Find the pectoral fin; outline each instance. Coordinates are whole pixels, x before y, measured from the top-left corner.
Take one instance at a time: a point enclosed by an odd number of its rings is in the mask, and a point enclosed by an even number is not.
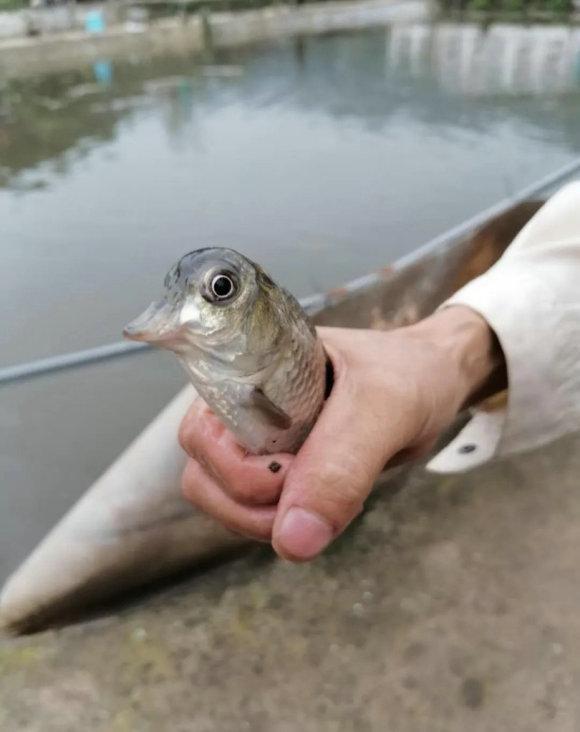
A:
[[[268,396],[259,388],[254,388],[251,393],[250,398],[251,405],[259,410],[268,422],[274,427],[284,430],[289,429],[292,423],[291,419],[287,413],[270,400]]]

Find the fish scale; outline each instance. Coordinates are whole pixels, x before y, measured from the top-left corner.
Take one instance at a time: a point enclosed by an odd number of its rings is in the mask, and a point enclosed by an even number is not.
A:
[[[294,297],[275,283],[261,267],[232,249],[208,247],[186,254],[171,269],[165,279],[164,299],[154,303],[124,330],[126,336],[174,351],[198,392],[212,410],[234,434],[240,444],[252,453],[297,452],[316,421],[324,400],[326,373],[326,354],[312,324]]]

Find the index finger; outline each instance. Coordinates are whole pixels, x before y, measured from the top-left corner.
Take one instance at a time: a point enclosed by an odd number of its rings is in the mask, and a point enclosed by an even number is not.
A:
[[[227,494],[239,503],[252,505],[261,504],[273,504],[277,502],[281,492],[285,476],[294,456],[284,453],[260,456],[250,454],[236,442],[234,435],[226,428],[201,399],[197,399],[182,422],[179,434],[180,444],[188,454],[202,464],[205,469],[222,487]]]

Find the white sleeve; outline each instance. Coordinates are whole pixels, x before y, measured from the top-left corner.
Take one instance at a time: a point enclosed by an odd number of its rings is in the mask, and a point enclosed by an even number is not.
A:
[[[486,273],[469,283],[446,302],[443,307],[458,304],[468,306],[484,317],[498,337],[506,359],[508,375],[507,403],[499,409],[475,409],[473,419],[452,442],[429,463],[428,469],[437,472],[454,472],[476,466],[493,457],[535,448],[566,434],[580,429],[580,181],[564,187],[547,202],[519,234],[500,260]]]

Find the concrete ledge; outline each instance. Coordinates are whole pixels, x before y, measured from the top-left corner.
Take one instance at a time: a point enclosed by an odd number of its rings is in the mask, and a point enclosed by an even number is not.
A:
[[[6,39],[0,42],[0,73],[7,75],[22,74],[28,66],[32,72],[40,66],[53,68],[83,61],[90,62],[104,56],[113,57],[124,54],[129,50],[158,54],[173,51],[196,51],[202,49],[208,34],[203,32],[201,20],[197,15],[183,18],[161,19],[139,27],[129,24],[112,26],[103,35],[88,34],[83,31],[70,31],[31,38],[26,37]],[[379,25],[391,22],[410,22],[428,19],[430,13],[427,0],[364,0],[360,2],[327,2],[297,7],[281,6],[243,11],[211,14],[208,19],[209,33],[215,46],[242,45],[285,35],[318,33]]]
[[[343,539],[315,563],[300,566],[270,559],[266,549],[197,577],[140,606],[79,626],[16,641],[0,640],[0,727],[3,732],[143,732],[169,729],[176,732],[355,732],[575,732],[580,720],[580,492],[580,444],[576,436],[546,449],[458,476],[431,476],[418,469],[401,473],[376,493],[367,511]]]

